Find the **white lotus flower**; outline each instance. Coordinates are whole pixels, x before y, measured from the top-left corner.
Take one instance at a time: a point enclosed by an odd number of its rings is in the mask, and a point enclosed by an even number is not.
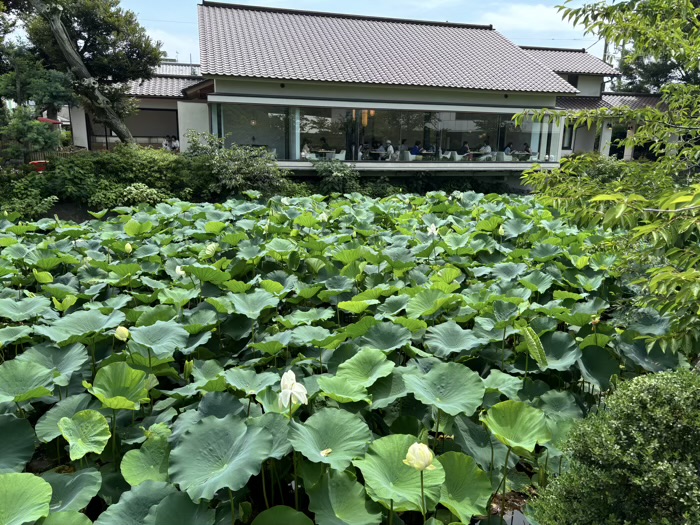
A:
[[[186,275],[186,273],[182,268],[180,265],[176,266],[175,271],[176,276],[181,277],[185,277]]]
[[[433,465],[434,455],[433,453],[427,445],[420,443],[414,443],[409,449],[403,463],[419,471],[430,470],[435,470],[436,467]]]
[[[125,327],[123,326],[119,326],[115,331],[115,338],[121,341],[127,341],[130,335],[130,334],[129,330]]]
[[[439,236],[439,232],[438,229],[435,224],[431,224],[428,229],[427,232],[429,236],[433,236],[435,237]]]
[[[318,221],[321,222],[327,222],[329,218],[328,215],[324,212],[318,216]]]
[[[281,390],[279,397],[280,405],[285,408],[290,407],[290,404],[308,404],[307,392],[306,388],[300,383],[296,382],[296,377],[293,371],[289,370],[282,376],[280,384]]]

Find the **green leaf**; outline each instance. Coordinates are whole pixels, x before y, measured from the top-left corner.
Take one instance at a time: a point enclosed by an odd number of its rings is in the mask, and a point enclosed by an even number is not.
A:
[[[194,504],[186,493],[177,492],[167,496],[159,503],[151,508],[147,517],[144,521],[144,525],[172,525],[176,524],[191,525],[213,525],[215,521],[215,511],[203,502],[199,504]]]
[[[519,401],[509,400],[497,404],[490,408],[481,419],[497,439],[520,455],[533,452],[537,444],[543,444],[551,440],[551,434],[546,424],[544,412]]]
[[[306,489],[310,499],[309,510],[315,514],[315,522],[319,525],[367,525],[378,524],[382,522],[382,514],[379,506],[367,499],[364,487],[359,483],[350,472],[339,472],[330,470],[323,475],[320,482]]]
[[[481,404],[486,390],[479,375],[465,366],[457,363],[450,362],[437,364],[426,374],[411,374],[403,375],[407,390],[413,394],[416,399],[429,406],[435,406],[447,414],[455,416],[459,414],[472,415]]]
[[[251,525],[314,525],[314,523],[304,514],[286,506],[275,506],[259,514]]]
[[[445,472],[445,483],[441,486],[440,503],[446,507],[464,523],[470,523],[472,516],[487,515],[487,505],[492,492],[492,486],[488,475],[477,466],[474,459],[462,453],[456,452],[449,452],[437,457]]]
[[[45,336],[54,342],[60,344],[67,342],[85,341],[89,340],[92,335],[98,333],[103,333],[122,324],[125,319],[125,314],[119,311],[114,311],[109,316],[101,314],[98,310],[90,310],[88,311],[79,311],[65,316],[55,321],[49,326],[35,325],[34,329],[37,334]]]
[[[76,511],[64,511],[60,512],[53,512],[39,523],[39,525],[92,525],[92,521],[85,515]]]
[[[406,307],[406,313],[409,318],[417,319],[423,317],[429,316],[435,313],[443,307],[455,301],[459,300],[459,296],[452,294],[447,294],[439,290],[423,290],[410,299]]]
[[[279,303],[279,299],[270,293],[264,290],[257,290],[250,294],[230,294],[228,297],[230,298],[236,313],[242,314],[251,319],[257,319],[261,314],[263,310],[270,308],[275,308]]]
[[[234,491],[241,489],[247,484],[250,477],[259,473],[263,461],[269,457],[272,445],[272,437],[258,427],[248,427],[242,420],[230,415],[220,419],[210,415],[194,425],[183,435],[178,444],[172,451],[170,459],[170,475],[173,482],[178,484],[196,502],[202,499],[211,500],[219,489],[228,488]]]
[[[189,334],[180,324],[175,321],[158,321],[154,324],[148,326],[134,327],[130,331],[133,341],[146,347],[151,349],[154,355],[160,359],[172,356],[175,351],[186,347],[188,342]]]
[[[338,303],[338,308],[342,310],[347,311],[354,314],[358,314],[362,313],[366,310],[371,306],[380,303],[376,300],[366,300],[364,301],[346,301]]]
[[[170,449],[168,440],[173,432],[165,424],[159,423],[151,427],[146,433],[147,439],[138,450],[130,450],[124,456],[121,463],[121,471],[124,478],[132,487],[147,481],[168,481],[168,472]]]
[[[372,443],[363,459],[356,460],[352,463],[361,471],[365,481],[365,488],[370,498],[389,509],[392,504],[395,512],[412,511],[421,511],[422,505],[420,475],[419,471],[403,463],[410,446],[416,442],[415,436],[398,434],[380,438]],[[429,511],[435,507],[440,498],[440,488],[445,479],[445,473],[439,462],[434,462],[435,470],[424,470],[424,486],[426,505]]]
[[[438,325],[435,325],[428,329],[425,339],[425,348],[439,358],[447,358],[450,354],[469,351],[489,343],[488,339],[475,335],[473,331],[462,329],[458,324],[453,321],[449,321]]]
[[[202,282],[208,282],[216,284],[221,284],[231,279],[231,275],[229,273],[222,271],[210,266],[186,266],[182,268],[187,274],[195,277]]]
[[[29,473],[9,473],[0,475],[0,525],[21,525],[33,522],[49,514],[52,490],[50,484],[39,477]]]
[[[74,395],[60,401],[40,417],[35,427],[36,434],[40,441],[47,443],[60,436],[60,431],[58,427],[58,422],[64,417],[70,418],[80,411],[90,408],[99,408],[98,403],[87,393]]]
[[[99,517],[94,525],[144,525],[151,509],[169,496],[177,492],[175,486],[162,482],[147,481],[122,494],[118,502],[108,507]]]
[[[41,344],[29,349],[15,359],[22,361],[33,362],[51,370],[55,370],[58,374],[53,379],[54,384],[63,387],[67,387],[73,374],[81,370],[83,366],[89,359],[85,346],[80,343],[76,343],[66,347],[60,348],[53,345],[49,345]]]
[[[537,333],[530,327],[527,326],[520,329],[520,332],[524,339],[530,356],[535,360],[539,367],[543,370],[547,368],[547,358],[541,341]]]
[[[39,296],[28,298],[24,298],[19,300],[6,298],[0,300],[0,318],[4,318],[9,319],[14,322],[20,322],[35,318],[41,315],[50,309],[51,302],[45,297]]]
[[[367,389],[357,384],[351,384],[342,377],[332,376],[318,376],[318,385],[325,395],[340,403],[346,403],[364,401],[368,403],[371,401],[368,394]]]
[[[258,373],[254,370],[239,368],[234,368],[226,371],[225,374],[226,382],[234,388],[245,393],[246,396],[252,395],[256,395],[269,386],[275,385],[280,381],[280,377],[277,373],[269,372]]]
[[[89,503],[98,493],[102,483],[102,476],[99,471],[93,468],[88,468],[71,473],[59,473],[54,470],[42,473],[41,477],[51,485],[53,489],[50,508],[52,513],[68,511],[79,511],[85,508]]]
[[[53,371],[38,364],[31,362],[14,359],[5,362],[0,365],[0,403],[7,402],[20,403],[50,395],[53,389]]]
[[[542,336],[541,340],[545,354],[547,357],[547,369],[551,369],[561,371],[566,371],[576,364],[582,354],[574,338],[569,333],[557,331],[545,334]]]
[[[33,269],[33,274],[36,281],[40,284],[48,284],[53,282],[53,277],[50,272],[42,271],[38,271],[35,269]]]
[[[393,362],[388,360],[385,354],[380,350],[369,348],[361,350],[348,360],[340,364],[336,373],[336,377],[341,378],[353,387],[368,387],[375,383],[377,380],[390,374],[395,366]]]
[[[536,270],[520,279],[520,284],[521,284],[533,292],[544,293],[554,284],[554,278],[550,275],[537,270]]]
[[[581,358],[578,362],[579,368],[584,379],[595,386],[602,391],[604,391],[610,388],[612,376],[620,373],[620,365],[618,360],[606,349],[595,346],[588,346],[582,350]]]
[[[89,453],[101,454],[108,442],[111,436],[109,425],[105,417],[95,410],[84,410],[76,414],[71,418],[64,417],[59,421],[58,425],[62,435],[69,444],[69,451],[71,460],[76,461],[82,458]]]
[[[313,415],[302,424],[292,421],[289,434],[289,440],[294,448],[312,462],[329,464],[332,469],[343,470],[347,468],[353,459],[362,456],[372,438],[372,434],[366,424],[361,418],[343,410],[331,408],[324,408]]]
[[[19,419],[9,414],[0,415],[0,436],[2,436],[2,446],[0,449],[0,474],[12,472],[22,472],[34,454],[36,442],[36,437],[31,425],[27,419]]]
[[[406,328],[390,322],[384,322],[371,327],[368,331],[358,342],[361,346],[377,349],[386,352],[402,347],[409,343],[411,339],[411,332]]]
[[[148,393],[150,389],[149,378],[145,372],[131,368],[125,362],[117,362],[108,365],[97,371],[94,384],[84,383],[89,392],[102,402],[103,407],[114,410],[138,410],[141,403],[149,401]]]

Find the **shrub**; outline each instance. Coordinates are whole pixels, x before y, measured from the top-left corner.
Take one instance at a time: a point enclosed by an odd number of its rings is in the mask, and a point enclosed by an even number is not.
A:
[[[360,191],[360,176],[354,165],[335,160],[316,162],[314,166],[317,173],[320,178],[319,187],[320,192],[324,194],[338,193],[342,194],[356,192]]]
[[[36,218],[46,215],[59,199],[48,191],[46,179],[42,173],[28,172],[15,169],[0,169],[0,187],[3,191],[0,195],[0,211],[17,212],[26,218]]]
[[[191,129],[187,134],[189,148],[183,156],[191,161],[193,165],[198,167],[197,172],[201,170],[210,172],[214,177],[211,187],[212,191],[224,197],[235,195],[250,190],[256,190],[265,195],[286,194],[288,172],[277,165],[275,155],[263,148],[258,148],[233,144],[226,147],[226,139],[217,137],[209,133],[200,133]]]
[[[698,472],[700,455],[700,375],[689,371],[679,371],[639,377],[623,385],[610,398],[605,409],[587,418],[573,428],[565,447],[571,458],[570,469],[552,482],[532,504],[535,519],[542,525],[598,525],[687,524],[696,523],[700,512],[700,479]]]

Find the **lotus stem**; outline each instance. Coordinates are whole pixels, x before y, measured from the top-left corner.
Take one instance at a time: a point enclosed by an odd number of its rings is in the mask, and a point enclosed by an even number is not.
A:
[[[116,418],[116,411],[117,410],[113,409],[112,420],[112,447],[113,459],[115,471],[119,470],[118,469],[117,458],[117,451],[116,442],[117,438],[116,429],[117,425]]]
[[[393,508],[394,504],[393,503],[393,499],[390,500],[389,520],[389,525],[393,525]]]
[[[495,460],[494,456],[494,452],[493,441],[492,442],[491,437],[489,434],[489,440],[491,451],[490,474],[490,479],[491,485],[493,482],[493,472],[495,468],[494,461]]]
[[[252,396],[248,396],[247,416],[248,417],[250,417],[251,404],[252,400]]]
[[[265,471],[265,463],[263,463],[261,469],[261,478],[263,494],[266,509],[270,508],[268,499],[266,486]]]
[[[423,518],[424,523],[425,522],[426,516],[426,507],[427,507],[425,498],[424,489],[424,472],[420,470],[421,495],[421,510]]]
[[[293,474],[294,478],[294,494],[295,506],[295,510],[299,511],[298,498],[298,479],[297,475],[296,456],[295,451],[292,451]]]
[[[231,525],[235,525],[236,518],[235,517],[235,506],[233,494],[232,490],[228,487],[229,498],[230,496],[231,516]]]
[[[505,510],[506,501],[507,483],[507,478],[508,464],[509,458],[512,448],[508,447],[504,465],[503,476],[503,492],[501,505],[500,514],[501,521],[503,521]]]
[[[433,446],[433,452],[437,454],[437,447],[439,439],[439,433],[440,421],[441,411],[438,407],[437,412],[436,427],[435,436],[435,440]]]

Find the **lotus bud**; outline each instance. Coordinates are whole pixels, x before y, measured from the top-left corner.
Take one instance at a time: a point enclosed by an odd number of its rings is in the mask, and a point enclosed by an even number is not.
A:
[[[205,250],[205,254],[210,257],[214,255],[218,249],[219,247],[218,243],[211,243],[206,246]]]
[[[430,224],[427,231],[428,235],[431,236],[435,237],[439,236],[439,232],[438,229],[435,224]]]
[[[122,326],[118,326],[115,332],[115,338],[121,341],[127,341],[129,338],[130,334],[129,330],[126,327]]]
[[[419,471],[430,470],[435,470],[436,467],[433,465],[434,455],[433,453],[427,445],[420,443],[414,443],[409,449],[403,463]]]
[[[280,404],[283,408],[287,408],[294,404],[307,404],[308,402],[307,391],[303,384],[297,382],[293,371],[289,370],[282,376],[280,385],[281,387],[281,391],[279,397]]]
[[[327,222],[329,218],[328,215],[324,212],[318,216],[318,221],[321,222]]]
[[[186,273],[182,268],[180,265],[176,266],[175,271],[176,276],[181,277],[185,277],[186,275]]]
[[[505,231],[503,226],[502,224],[499,228],[498,232],[499,236],[503,237],[505,235]]]
[[[192,375],[194,367],[194,361],[192,360],[186,360],[184,366],[184,378],[187,382]]]
[[[132,253],[133,249],[131,244],[130,243],[126,243],[124,249],[124,251],[128,254]]]

